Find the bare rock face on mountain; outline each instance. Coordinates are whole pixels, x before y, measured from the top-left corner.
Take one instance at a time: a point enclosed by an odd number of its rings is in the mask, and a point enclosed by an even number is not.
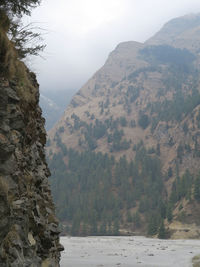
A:
[[[28,70],[23,63],[17,60],[15,50],[1,28],[0,32],[1,44],[0,50],[1,59],[0,70],[1,68],[0,82],[0,266],[31,266],[35,267],[42,266],[59,266],[60,251],[62,247],[59,243],[59,237],[58,222],[55,216],[55,212],[48,181],[48,177],[50,173],[45,160],[44,147],[46,140],[46,133],[44,127],[44,120],[41,115],[41,110],[38,104],[39,100],[39,94],[38,85],[35,75]]]
[[[119,44],[109,56],[105,64],[79,91],[74,97],[60,120],[49,133],[49,137],[47,150],[51,168],[54,174],[53,185],[53,191],[57,204],[61,209],[60,218],[76,233],[82,233],[84,226],[90,233],[102,228],[100,223],[104,223],[104,228],[115,227],[116,219],[120,229],[130,229],[144,233],[154,234],[158,233],[162,220],[172,233],[180,231],[173,225],[177,222],[189,225],[198,225],[199,208],[199,177],[198,177],[200,157],[199,151],[200,135],[200,73],[199,62],[200,40],[198,32],[200,28],[200,15],[191,15],[175,19],[169,22],[153,37],[144,43],[128,42]],[[59,192],[67,186],[71,188],[71,194],[80,194],[80,199],[76,198],[75,203],[89,205],[92,214],[85,216],[80,211],[77,215],[67,192],[61,196]],[[103,167],[97,164],[96,171],[88,166],[88,173],[83,176],[87,168],[89,154],[91,155],[90,162],[98,155],[105,155],[110,163],[108,170],[103,175]],[[115,202],[108,212],[106,205],[96,204],[104,199],[110,202]],[[193,237],[199,236],[198,226],[191,236],[187,226],[188,236]],[[68,213],[60,202],[65,201],[71,208]],[[85,198],[85,192],[92,194],[89,202]],[[88,181],[91,169],[94,171],[92,180]],[[73,223],[73,218],[78,218],[79,226]],[[106,194],[112,194],[112,199],[105,198]],[[140,216],[140,223],[136,222],[136,215]],[[77,171],[72,163],[77,160]],[[90,223],[86,216],[94,218]],[[113,209],[119,210],[114,215]],[[97,175],[102,171],[101,177]],[[91,193],[95,190],[95,196]]]

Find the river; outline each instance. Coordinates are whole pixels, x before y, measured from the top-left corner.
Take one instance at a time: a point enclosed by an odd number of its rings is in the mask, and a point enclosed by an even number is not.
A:
[[[66,250],[62,253],[61,262],[61,267],[133,267],[137,266],[144,267],[188,267],[192,266],[192,259],[195,255],[200,254],[200,240],[164,240],[147,238],[139,236],[119,237],[114,237],[61,237],[61,242],[64,246]]]

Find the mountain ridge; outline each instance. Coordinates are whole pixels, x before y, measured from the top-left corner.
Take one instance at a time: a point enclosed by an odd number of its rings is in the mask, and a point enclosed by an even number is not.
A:
[[[112,197],[106,201],[112,203],[112,198],[117,202],[116,215],[113,210],[108,211],[104,202],[105,217],[108,225],[114,227],[118,224],[119,228],[140,230],[142,234],[147,233],[158,233],[160,223],[163,219],[173,237],[174,228],[170,228],[170,224],[179,221],[185,222],[198,224],[195,207],[190,213],[191,203],[198,208],[199,137],[200,133],[199,129],[200,111],[199,55],[200,43],[196,33],[200,25],[200,14],[196,16],[188,16],[173,20],[165,25],[158,33],[143,44],[136,42],[127,42],[119,44],[113,52],[111,52],[106,62],[78,92],[73,99],[61,119],[49,133],[49,138],[47,150],[51,169],[55,177],[52,181],[52,186],[57,205],[60,205],[62,221],[66,222],[73,228],[73,219],[78,215],[80,225],[75,232],[81,232],[82,223],[89,227],[83,212],[75,216],[73,212],[70,216],[66,215],[67,210],[62,207],[58,193],[59,185],[71,182],[70,174],[78,182],[74,187],[74,192],[79,193],[84,197],[84,190],[88,190],[92,214],[90,223],[97,212],[97,225],[89,230],[98,227],[104,219],[102,214],[97,206],[98,198],[102,199],[102,195],[112,191]],[[87,166],[88,160],[96,164],[92,157],[99,161],[99,173],[103,172],[104,157],[108,157],[108,164],[106,173],[102,174],[102,181],[94,169],[91,176],[88,168],[88,175],[80,164],[75,171],[72,160],[76,161]],[[90,187],[84,188],[83,181],[87,181],[87,176],[96,177],[94,188],[96,195],[95,201]],[[63,195],[63,200],[67,202],[73,211],[72,205],[68,197]],[[138,227],[136,220],[139,216],[142,222]],[[81,205],[81,200],[73,196],[74,200]],[[61,165],[62,172],[57,170],[56,164]],[[185,20],[190,21],[191,26],[185,25]],[[173,29],[174,22],[180,29]],[[190,237],[199,236],[197,231]],[[109,180],[109,186],[105,180],[104,175]],[[118,177],[117,172],[125,174]],[[157,225],[155,230],[151,224]],[[109,211],[112,215],[109,219]],[[87,202],[86,198],[83,203]],[[125,195],[127,191],[127,199]]]

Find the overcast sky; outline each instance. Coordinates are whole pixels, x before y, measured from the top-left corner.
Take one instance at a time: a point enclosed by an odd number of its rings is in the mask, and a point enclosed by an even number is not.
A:
[[[45,52],[41,55],[46,59],[31,59],[30,66],[37,74],[40,85],[42,91],[48,90],[79,89],[104,63],[111,51],[121,42],[133,40],[143,42],[154,34],[170,19],[190,13],[196,13],[200,12],[200,0],[61,0],[57,1],[53,0],[42,0],[41,6],[32,11],[31,21],[38,22],[41,27],[46,29],[48,33],[44,35],[46,46]]]

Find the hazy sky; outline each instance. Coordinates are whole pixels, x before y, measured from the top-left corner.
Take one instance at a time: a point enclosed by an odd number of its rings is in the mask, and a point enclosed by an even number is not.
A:
[[[48,31],[44,36],[47,47],[42,55],[45,59],[38,58],[31,61],[31,68],[37,73],[41,91],[48,90],[79,89],[104,63],[111,51],[121,42],[133,40],[142,42],[149,38],[161,28],[164,23],[173,18],[184,15],[188,13],[196,13],[200,12],[200,0],[61,0],[57,1],[53,0],[42,0],[41,6],[33,11],[31,19],[34,22],[39,22],[40,26]]]

